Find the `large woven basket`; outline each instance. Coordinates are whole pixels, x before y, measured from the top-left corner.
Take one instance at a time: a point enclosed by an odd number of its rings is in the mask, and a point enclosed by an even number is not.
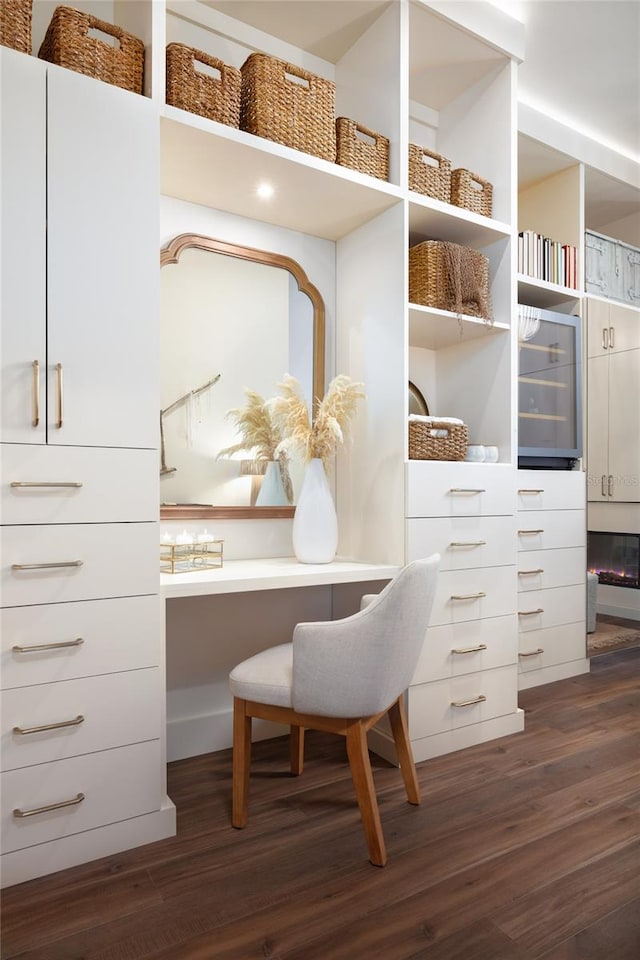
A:
[[[32,0],[0,0],[0,44],[18,51],[31,54],[31,30]]]
[[[409,459],[426,460],[438,460],[459,461],[465,459],[467,449],[468,429],[465,424],[459,425],[431,418],[429,422],[409,420]],[[437,435],[443,433],[447,434],[443,436]]]
[[[335,84],[285,61],[260,53],[252,53],[241,67],[242,80],[240,126],[242,130],[333,162],[336,157],[335,109]]]
[[[115,25],[69,7],[59,6],[55,10],[38,54],[41,59],[140,94],[143,90],[144,48],[143,42]],[[96,30],[118,39],[119,46],[112,46],[100,38],[89,36],[89,30]]]
[[[409,299],[413,303],[466,315],[482,317],[487,321],[491,321],[491,306],[489,286],[489,263],[487,258],[478,251],[448,242],[428,240],[409,248]]]
[[[451,203],[458,206],[488,217],[492,216],[492,204],[493,188],[490,182],[465,169],[455,169],[451,175]]]
[[[166,99],[168,104],[215,121],[234,127],[239,127],[240,110],[241,76],[240,70],[228,65],[204,52],[179,43],[170,43],[166,50],[166,78],[167,82]],[[197,64],[202,64],[216,71],[219,75],[210,75],[199,69]]]
[[[444,157],[426,148],[410,143],[409,148],[409,189],[416,192],[429,196],[449,204],[451,193],[451,162]]]
[[[389,171],[389,139],[382,135],[349,118],[339,117],[336,121],[336,136],[337,140],[336,155],[336,163],[380,179],[387,180]]]

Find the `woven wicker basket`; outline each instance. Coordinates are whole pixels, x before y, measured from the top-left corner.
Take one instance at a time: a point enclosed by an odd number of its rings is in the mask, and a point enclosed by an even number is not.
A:
[[[432,418],[429,423],[413,420],[409,420],[409,459],[426,460],[438,460],[457,461],[465,459],[467,449],[468,429],[465,424],[459,425]],[[435,431],[441,432],[446,431],[446,436],[434,436]]]
[[[455,244],[432,240],[428,240],[409,248],[409,299],[413,303],[491,320],[491,306],[489,286],[489,260],[480,252]]]
[[[416,192],[429,196],[449,204],[451,193],[451,162],[444,157],[426,148],[410,143],[409,148],[409,189]]]
[[[18,51],[31,54],[31,28],[32,0],[0,0],[0,44]]]
[[[261,53],[252,53],[241,67],[242,80],[240,126],[242,130],[333,162],[336,157],[335,109],[335,84],[287,62]]]
[[[239,126],[240,110],[241,76],[240,70],[228,65],[204,52],[179,43],[170,43],[166,50],[166,78],[167,82],[166,99],[168,104],[221,123],[235,127]],[[199,62],[219,72],[219,77],[210,75],[196,68]]]
[[[387,180],[389,171],[389,139],[349,118],[339,117],[336,121],[336,135],[337,139],[336,158],[336,163],[380,179]]]
[[[59,6],[55,10],[38,54],[39,58],[140,94],[143,90],[144,48],[143,42],[115,25],[68,7]],[[89,30],[98,30],[117,39],[120,46],[113,46],[102,40],[88,35]]]
[[[451,175],[451,203],[458,206],[488,217],[492,216],[492,204],[493,188],[490,182],[465,169],[455,169]]]

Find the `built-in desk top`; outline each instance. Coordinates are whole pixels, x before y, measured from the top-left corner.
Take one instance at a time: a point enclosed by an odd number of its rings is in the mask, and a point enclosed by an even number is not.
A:
[[[164,573],[160,575],[161,593],[166,599],[194,596],[347,583],[392,579],[401,568],[396,565],[363,563],[339,559],[329,564],[301,564],[293,558],[273,558],[267,559],[225,561],[222,568],[171,574]]]

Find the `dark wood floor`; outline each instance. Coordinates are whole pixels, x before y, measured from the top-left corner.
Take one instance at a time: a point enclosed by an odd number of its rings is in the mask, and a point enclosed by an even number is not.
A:
[[[295,780],[286,775],[287,749],[284,739],[256,745],[249,826],[242,832],[230,828],[230,751],[171,764],[169,790],[178,807],[178,837],[5,890],[3,898],[2,957],[28,960],[419,960],[637,960],[640,956],[640,648],[596,657],[590,674],[523,692],[520,699],[526,711],[526,732],[419,764],[423,804],[412,808],[404,800],[399,771],[377,760],[375,774],[389,858],[384,870],[369,865],[340,739],[309,734],[305,775]]]

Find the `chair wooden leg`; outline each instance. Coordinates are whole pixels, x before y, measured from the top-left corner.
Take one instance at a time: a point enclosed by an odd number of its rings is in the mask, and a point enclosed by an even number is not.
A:
[[[387,858],[369,756],[365,728],[359,719],[348,724],[346,735],[346,743],[349,762],[368,847],[371,864],[384,867]]]
[[[245,828],[248,817],[248,799],[249,777],[251,754],[251,718],[246,712],[246,700],[234,697],[233,744],[232,805],[232,825],[237,828]]]
[[[290,768],[293,775],[299,775],[303,772],[304,760],[304,728],[299,726],[290,726]]]
[[[420,804],[420,797],[418,781],[409,737],[402,695],[389,709],[388,714],[400,766],[404,781],[409,804]]]

